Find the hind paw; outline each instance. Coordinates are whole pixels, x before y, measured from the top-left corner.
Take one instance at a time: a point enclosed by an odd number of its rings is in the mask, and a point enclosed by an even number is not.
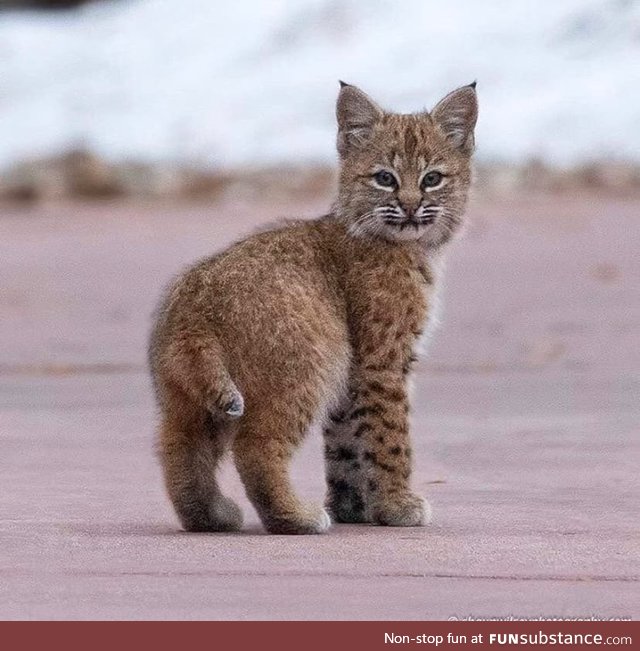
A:
[[[284,515],[275,515],[269,514],[262,518],[266,529],[273,534],[304,535],[325,533],[331,525],[331,518],[325,509],[313,505],[309,505],[302,509],[301,511]]]
[[[180,519],[185,530],[191,532],[228,532],[237,531],[241,529],[243,522],[243,515],[241,510],[235,502],[224,496],[222,496],[213,503],[209,505],[199,505],[199,508],[180,514]]]

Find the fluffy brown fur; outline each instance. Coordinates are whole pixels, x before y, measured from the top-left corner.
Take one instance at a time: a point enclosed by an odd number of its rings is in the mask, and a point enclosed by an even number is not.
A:
[[[420,526],[429,520],[428,504],[410,490],[411,458],[407,380],[419,340],[432,318],[442,248],[460,226],[470,181],[470,164],[477,111],[475,84],[458,89],[443,99],[432,112],[402,115],[385,112],[358,88],[343,83],[337,105],[340,175],[338,196],[330,215],[311,221],[297,221],[253,236],[194,266],[173,283],[160,307],[150,343],[150,364],[161,412],[160,451],[168,492],[184,528],[191,531],[230,531],[242,527],[242,514],[237,505],[223,495],[216,480],[216,468],[225,450],[230,447],[248,495],[268,531],[275,533],[320,533],[329,527],[331,518],[322,506],[300,502],[290,483],[288,469],[293,452],[313,422],[324,426],[328,491],[326,507],[335,521],[369,522],[398,526]]]

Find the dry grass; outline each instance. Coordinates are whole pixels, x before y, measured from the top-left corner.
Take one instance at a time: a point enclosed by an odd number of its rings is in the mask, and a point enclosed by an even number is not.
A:
[[[335,170],[329,166],[312,166],[218,170],[208,170],[192,167],[133,162],[111,163],[87,151],[77,150],[58,157],[21,163],[0,174],[0,201],[21,202],[34,202],[54,199],[155,198],[222,200],[228,198],[247,200],[305,200],[330,195],[335,181]],[[492,164],[480,165],[477,172],[476,193],[488,196],[507,196],[517,192],[572,193],[584,190],[620,196],[637,195],[640,191],[640,166],[624,162],[604,161],[564,170],[554,169],[536,160],[522,165]]]

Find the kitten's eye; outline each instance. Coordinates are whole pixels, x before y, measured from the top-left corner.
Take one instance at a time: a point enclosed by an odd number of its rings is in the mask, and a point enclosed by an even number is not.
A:
[[[377,184],[383,187],[393,188],[397,186],[396,180],[393,174],[385,170],[378,171],[373,177]]]
[[[422,180],[422,189],[434,187],[440,184],[442,180],[443,176],[440,172],[434,171],[426,173]]]

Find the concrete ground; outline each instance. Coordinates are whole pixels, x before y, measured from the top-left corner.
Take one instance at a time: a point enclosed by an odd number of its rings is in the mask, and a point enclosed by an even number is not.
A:
[[[265,210],[258,205],[49,205],[33,208],[3,208],[0,217],[0,618],[407,619],[527,616],[637,617],[640,613],[640,200],[530,196],[515,200],[476,201],[471,208],[471,227],[451,255],[445,293],[444,322],[419,370],[414,410],[415,486],[432,501],[435,522],[426,528],[400,529],[342,524],[317,537],[265,536],[231,468],[225,468],[225,484],[245,507],[246,531],[231,536],[181,533],[165,495],[153,449],[155,413],[144,363],[149,316],[162,286],[182,266],[278,215],[317,214],[324,205],[284,205]],[[322,500],[323,484],[319,436],[313,432],[297,460],[294,477],[302,494]]]

